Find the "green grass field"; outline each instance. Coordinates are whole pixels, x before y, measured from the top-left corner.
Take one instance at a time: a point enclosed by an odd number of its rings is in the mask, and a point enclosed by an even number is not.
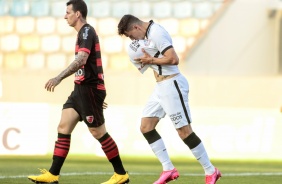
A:
[[[218,182],[218,184],[282,184],[282,161],[234,161],[212,160],[213,164],[221,170],[223,177]],[[113,173],[111,165],[104,157],[99,157],[76,155],[78,156],[69,155],[62,169],[61,173],[60,184],[98,184],[109,179]],[[0,184],[17,184],[32,183],[27,178],[28,175],[35,175],[39,174],[39,170],[36,168],[44,168],[49,169],[51,161],[51,155],[46,156],[0,156]],[[155,158],[138,158],[123,158],[124,164],[130,175],[130,184],[152,184],[158,177],[161,171],[161,166]],[[198,162],[192,159],[176,158],[171,160],[172,161],[180,173],[179,179],[169,183],[176,184],[204,184],[204,174],[202,169]]]

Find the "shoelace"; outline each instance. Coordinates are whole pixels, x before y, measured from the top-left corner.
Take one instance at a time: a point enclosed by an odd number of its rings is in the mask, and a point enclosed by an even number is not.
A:
[[[49,172],[48,170],[44,169],[42,169],[38,168],[42,174],[45,174]],[[53,181],[52,179],[52,183],[54,181],[58,181],[54,179]]]
[[[40,172],[43,174],[47,173],[48,171],[45,169],[40,169],[39,167]]]

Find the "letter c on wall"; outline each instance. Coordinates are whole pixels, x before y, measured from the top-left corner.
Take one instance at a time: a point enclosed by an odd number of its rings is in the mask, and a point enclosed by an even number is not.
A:
[[[8,128],[8,129],[4,131],[3,138],[3,145],[6,149],[11,150],[15,150],[19,148],[21,146],[18,144],[16,145],[12,147],[13,146],[9,145],[8,141],[8,137],[9,133],[13,131],[17,133],[20,133],[20,130],[16,128]]]

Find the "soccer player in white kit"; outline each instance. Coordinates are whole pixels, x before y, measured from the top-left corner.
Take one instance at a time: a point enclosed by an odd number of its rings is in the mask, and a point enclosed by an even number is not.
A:
[[[140,129],[145,138],[148,142],[152,150],[163,166],[163,170],[158,180],[153,183],[156,184],[165,184],[178,178],[179,174],[170,159],[163,141],[161,137],[155,129],[160,119],[165,117],[166,113],[168,115],[183,142],[189,147],[195,157],[203,167],[206,176],[205,179],[206,184],[215,184],[217,180],[222,176],[219,170],[213,166],[209,159],[208,155],[200,138],[193,131],[191,125],[191,117],[188,102],[189,85],[186,79],[180,72],[178,68],[179,59],[173,47],[172,40],[167,31],[160,25],[152,21],[145,22],[132,15],[124,15],[118,25],[118,35],[124,35],[132,40],[132,42],[129,46],[128,53],[130,60],[142,74],[149,68],[153,69],[154,75],[157,82],[154,90],[143,110]]]

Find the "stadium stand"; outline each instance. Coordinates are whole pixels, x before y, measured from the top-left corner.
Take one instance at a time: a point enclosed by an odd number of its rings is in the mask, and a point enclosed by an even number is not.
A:
[[[67,25],[64,19],[65,0],[12,0],[0,0],[0,64],[0,68],[11,69],[42,69],[59,70],[63,68],[72,60],[74,40],[75,31]],[[122,70],[133,69],[128,65],[125,49],[128,42],[117,35],[117,24],[121,16],[126,13],[131,13],[145,20],[152,19],[164,25],[173,36],[175,41],[175,46],[180,55],[187,55],[200,37],[208,28],[217,13],[222,11],[230,1],[226,0],[167,0],[163,1],[157,0],[148,1],[134,0],[127,1],[105,0],[86,0],[89,9],[88,20],[96,29],[100,37],[103,54],[104,65],[105,69]],[[62,62],[54,65],[53,60]],[[120,61],[118,66],[114,61]]]

